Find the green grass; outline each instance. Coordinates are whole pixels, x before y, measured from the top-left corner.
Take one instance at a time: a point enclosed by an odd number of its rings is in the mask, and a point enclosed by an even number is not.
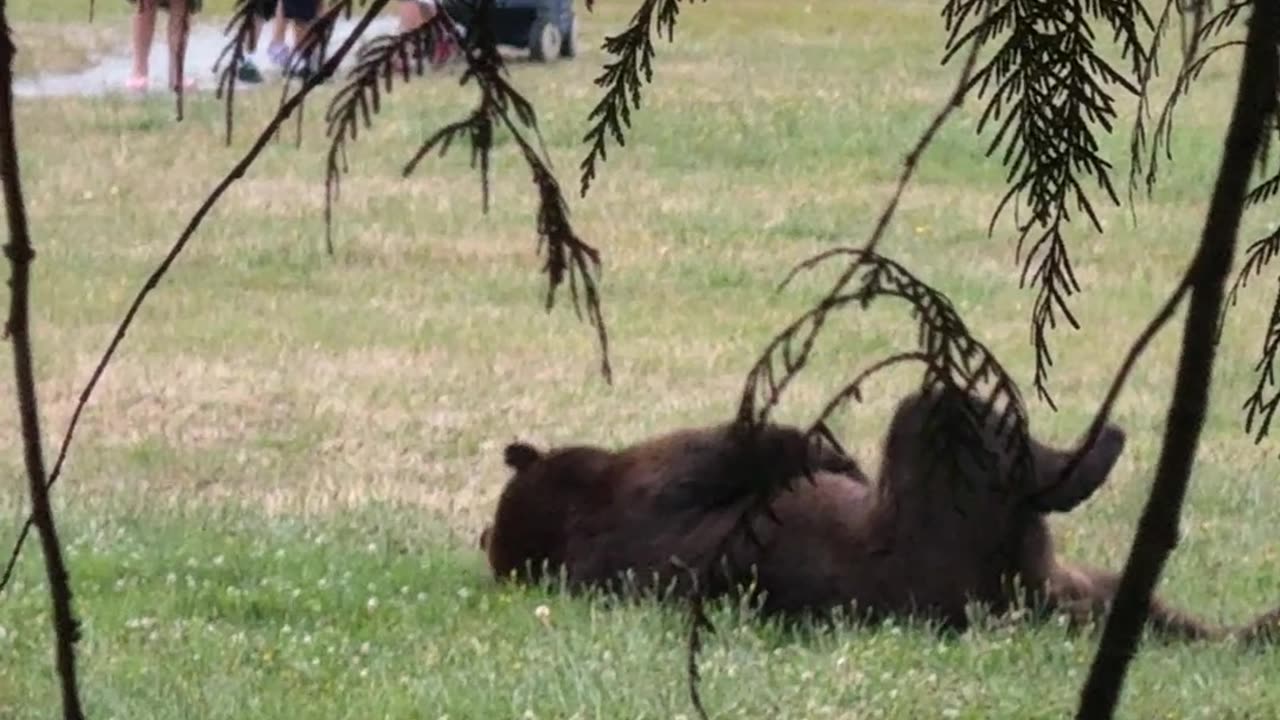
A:
[[[532,186],[508,141],[495,158],[492,212],[479,215],[479,184],[461,153],[427,161],[405,181],[399,169],[427,133],[470,110],[471,90],[437,77],[395,94],[371,131],[361,134],[337,209],[336,258],[323,253],[323,108],[334,86],[307,107],[305,144],[275,143],[218,206],[143,310],[87,410],[56,496],[84,625],[83,691],[94,718],[236,717],[667,718],[692,715],[683,684],[681,617],[649,607],[610,607],[545,591],[499,589],[488,578],[474,540],[505,478],[498,450],[509,440],[619,444],[677,426],[729,418],[755,355],[832,277],[828,268],[772,294],[786,269],[817,250],[865,239],[910,147],[950,89],[951,71],[936,69],[942,29],[935,2],[739,0],[688,7],[674,45],[664,44],[627,148],[612,151],[590,196],[570,198],[576,230],[601,250],[616,384],[601,382],[593,333],[562,304],[547,314],[534,246]],[[128,302],[202,200],[271,114],[276,92],[240,95],[233,148],[222,148],[222,109],[210,95],[189,99],[185,121],[174,124],[170,97],[22,100],[17,118],[35,243],[35,334],[43,418],[52,454],[82,386]],[[1073,705],[1093,644],[1058,627],[987,629],[945,642],[915,627],[789,636],[724,612],[704,668],[707,702],[721,717],[1062,718]],[[1084,328],[1054,332],[1056,413],[1033,401],[1033,429],[1063,444],[1079,435],[1130,341],[1164,299],[1198,238],[1208,184],[1216,171],[1235,65],[1213,64],[1181,109],[1173,162],[1153,198],[1102,212],[1106,235],[1072,229],[1073,264],[1086,292],[1072,302]],[[1248,291],[1227,325],[1180,544],[1160,587],[1170,600],[1215,621],[1237,622],[1280,601],[1274,535],[1280,499],[1274,444],[1252,445],[1240,416],[1270,299],[1264,282]],[[971,326],[1030,392],[1029,291],[1020,288],[1008,222],[985,234],[1003,176],[973,132],[981,104],[971,101],[939,136],[882,247],[951,298]],[[1153,644],[1135,661],[1121,716],[1139,718],[1265,718],[1280,714],[1276,653]],[[1131,441],[1111,483],[1077,513],[1054,520],[1066,555],[1116,568],[1123,560],[1155,464],[1179,339],[1175,322],[1140,366],[1116,412]],[[563,186],[574,191],[587,114],[598,97],[599,38],[623,26],[635,3],[612,2],[582,16],[582,57],[547,68],[514,63],[513,80],[535,103]],[[56,696],[39,550],[32,544],[0,606],[0,719],[51,717]],[[781,407],[781,420],[806,422],[846,374],[915,338],[892,306],[832,324],[820,358]],[[33,47],[31,71],[83,63],[99,32],[126,38],[126,3],[100,0],[93,27],[81,2],[14,2],[17,43]],[[902,372],[836,423],[849,445],[873,464],[883,420],[915,375]],[[16,526],[27,503],[15,423],[0,423],[0,511]],[[1127,131],[1104,140],[1124,185]],[[1246,240],[1270,228],[1266,209],[1246,218]],[[0,354],[0,378],[12,377],[9,354]],[[552,610],[549,628],[533,614],[544,603]]]

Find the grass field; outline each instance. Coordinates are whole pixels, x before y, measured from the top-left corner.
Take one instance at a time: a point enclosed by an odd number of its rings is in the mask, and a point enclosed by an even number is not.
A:
[[[749,367],[768,339],[827,286],[831,272],[816,272],[779,296],[771,292],[788,267],[818,250],[865,239],[910,147],[950,88],[953,70],[937,68],[942,27],[936,4],[917,0],[740,0],[687,7],[674,46],[660,45],[656,77],[626,148],[612,153],[591,195],[578,199],[576,170],[600,64],[599,38],[622,27],[636,2],[604,2],[580,19],[584,50],[577,60],[548,67],[513,64],[513,80],[535,103],[580,235],[601,249],[615,385],[601,381],[593,333],[563,303],[544,313],[528,174],[504,138],[495,159],[492,212],[480,216],[479,184],[462,152],[427,162],[407,181],[398,172],[422,137],[471,109],[472,93],[436,76],[397,93],[370,133],[361,133],[337,211],[336,258],[324,254],[322,106],[336,88],[323,88],[306,110],[304,144],[276,143],[219,205],[142,312],[87,411],[55,497],[85,630],[80,652],[84,693],[93,718],[690,718],[683,673],[682,617],[650,607],[611,608],[546,592],[496,588],[474,543],[505,477],[499,450],[510,439],[616,445],[674,427],[729,418]],[[1130,340],[1162,302],[1198,238],[1208,185],[1216,170],[1236,68],[1233,59],[1210,67],[1178,118],[1174,161],[1152,199],[1103,213],[1106,235],[1072,230],[1073,261],[1086,293],[1072,301],[1084,329],[1054,333],[1056,413],[1033,399],[1028,290],[1020,289],[1008,222],[990,239],[984,229],[1004,186],[973,127],[981,107],[971,102],[939,136],[882,247],[948,296],[1025,388],[1038,435],[1065,444],[1080,434]],[[278,92],[242,94],[233,148],[222,147],[222,106],[206,92],[175,125],[170,97],[24,100],[17,115],[37,258],[34,329],[48,453],[54,451],[78,394],[128,302],[202,200],[270,116]],[[724,613],[703,665],[705,698],[718,717],[833,718],[1049,718],[1070,712],[1094,645],[1055,626],[980,631],[946,642],[909,626],[790,637]],[[1254,446],[1241,425],[1271,288],[1264,282],[1247,294],[1228,322],[1180,542],[1160,587],[1169,599],[1215,621],[1238,622],[1280,601],[1275,535],[1280,509],[1275,443]],[[1132,666],[1123,718],[1268,718],[1280,715],[1280,653],[1150,644]],[[1110,485],[1055,527],[1068,556],[1117,568],[1123,561],[1156,459],[1181,328],[1175,323],[1140,366],[1117,411],[1131,441]],[[0,601],[0,719],[52,718],[57,708],[43,572],[34,542]],[[81,64],[100,43],[127,40],[125,2],[99,0],[93,26],[80,0],[10,2],[25,71]],[[906,313],[891,308],[849,317],[828,331],[822,357],[781,408],[782,421],[807,421],[845,374],[914,339]],[[883,420],[916,375],[900,372],[836,423],[851,447],[873,464]],[[27,501],[15,422],[0,422],[3,538],[20,523]],[[1128,122],[1106,142],[1122,185],[1127,171]],[[12,413],[11,355],[0,353],[0,408]],[[1247,217],[1246,241],[1270,229],[1266,210]],[[225,13],[226,1],[210,4],[205,23]]]

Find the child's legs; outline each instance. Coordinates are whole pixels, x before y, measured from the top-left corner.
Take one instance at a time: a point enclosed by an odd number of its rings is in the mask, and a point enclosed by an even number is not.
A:
[[[133,76],[138,77],[146,77],[149,73],[149,56],[154,36],[157,7],[156,0],[135,0],[136,8],[132,19],[133,33]]]

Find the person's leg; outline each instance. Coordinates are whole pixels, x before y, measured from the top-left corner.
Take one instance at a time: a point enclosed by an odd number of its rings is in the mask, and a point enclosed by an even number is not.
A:
[[[251,33],[246,42],[245,51],[251,54],[257,53],[258,41],[263,29],[266,17],[269,17],[269,13],[263,13],[263,8],[265,7],[264,0],[253,0],[250,11]]]
[[[318,0],[281,0],[284,14],[293,29],[295,48],[299,47],[303,38],[310,29],[322,11],[322,3]],[[294,66],[288,69],[292,76],[303,78],[309,77],[316,69],[313,65],[317,65],[324,60],[313,53],[310,62],[303,62],[300,58],[294,61]]]
[[[284,4],[282,0],[274,0],[274,12],[272,28],[272,38],[268,47],[268,54],[272,62],[282,68],[286,66],[289,52],[289,48],[286,41],[287,23],[284,14]]]
[[[287,24],[284,12],[284,0],[277,0],[275,4],[273,36],[273,41],[282,44],[286,43]]]
[[[132,20],[133,40],[133,67],[132,74],[127,83],[131,89],[141,90],[146,88],[149,75],[149,57],[155,29],[156,4],[157,0],[132,0],[136,6]]]
[[[189,35],[189,24],[190,12],[194,5],[193,0],[169,0],[168,33],[169,65],[169,89],[177,91],[180,82],[185,90],[194,88],[194,79],[185,76],[185,62],[186,46]]]
[[[270,0],[254,0],[251,18],[252,29],[245,48],[246,54],[236,71],[238,80],[251,84],[261,82],[263,78],[252,57],[257,51],[259,37],[263,30],[266,20],[272,16],[274,3]]]

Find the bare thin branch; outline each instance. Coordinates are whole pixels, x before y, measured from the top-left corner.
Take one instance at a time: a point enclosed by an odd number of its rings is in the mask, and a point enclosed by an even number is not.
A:
[[[903,168],[893,195],[882,211],[866,244],[863,249],[863,253],[874,254],[896,211],[899,202],[921,159],[952,112],[962,106],[966,93],[970,86],[972,74],[981,46],[976,43],[971,45],[953,91],[904,159]],[[819,253],[801,262],[790,271],[777,286],[776,291],[781,291],[801,272],[813,268],[829,259],[847,253],[845,248],[838,248]],[[852,272],[856,269],[852,267],[847,272]]]
[[[1105,428],[1120,394],[1136,364],[1151,342],[1168,323],[1188,292],[1192,268],[1188,268],[1175,290],[1132,345],[1113,380],[1104,399],[1087,430],[1083,441],[1060,473],[1060,482],[1073,474],[1079,465],[1090,452]]]
[[[1266,132],[1267,118],[1275,112],[1275,90],[1280,77],[1276,48],[1280,41],[1280,6],[1273,2],[1255,3],[1248,27],[1245,55],[1219,172],[1191,274],[1189,311],[1186,319],[1180,358],[1156,473],[1089,675],[1082,689],[1077,716],[1081,720],[1107,720],[1113,716],[1128,669],[1149,616],[1152,593],[1167,560],[1178,541],[1180,517],[1209,401],[1209,389],[1217,348],[1212,339],[1223,305],[1226,283],[1234,255],[1250,175]]]
[[[3,191],[9,240],[3,249],[11,268],[11,301],[5,328],[13,346],[16,393],[25,462],[32,505],[31,516],[41,540],[51,601],[55,659],[61,689],[63,716],[66,720],[82,720],[84,714],[78,688],[75,647],[80,635],[79,624],[73,610],[71,583],[63,555],[47,485],[34,370],[30,320],[30,267],[36,255],[30,237],[21,182],[17,143],[13,117],[12,64],[15,51],[4,3],[0,1],[0,181]]]

